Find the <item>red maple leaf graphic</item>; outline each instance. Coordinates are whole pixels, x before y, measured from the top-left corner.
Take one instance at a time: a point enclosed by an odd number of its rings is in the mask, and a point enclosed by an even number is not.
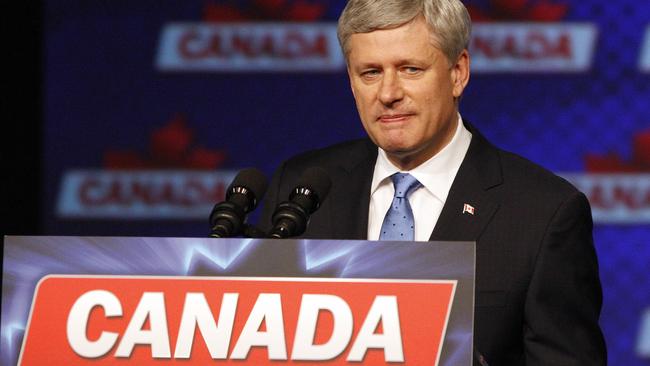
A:
[[[548,0],[489,0],[489,6],[487,10],[482,7],[474,4],[467,4],[468,11],[474,21],[525,21],[548,22],[558,21],[565,17],[568,11],[568,5],[555,3]]]
[[[194,138],[192,130],[188,128],[185,117],[181,115],[176,115],[168,124],[152,133],[151,140],[150,151],[153,161],[162,166],[168,165],[175,166],[180,166],[184,158],[185,153],[189,150],[190,144]]]
[[[203,14],[203,20],[210,22],[223,22],[248,20],[277,21],[314,21],[322,18],[325,13],[326,7],[322,1],[295,0],[297,1],[277,0],[254,0],[251,5],[246,6],[216,3],[212,0],[205,3]]]
[[[631,161],[625,161],[618,153],[609,153],[605,155],[589,154],[585,156],[586,171],[594,173],[620,173],[643,172],[650,172],[650,130],[646,130],[635,135],[633,139],[633,149]]]
[[[109,169],[217,169],[225,160],[225,152],[217,150],[212,150],[202,147],[193,147],[194,134],[193,130],[189,128],[185,116],[177,115],[164,126],[154,131],[151,135],[149,157],[134,151],[128,151],[110,150],[104,153],[104,166]]]

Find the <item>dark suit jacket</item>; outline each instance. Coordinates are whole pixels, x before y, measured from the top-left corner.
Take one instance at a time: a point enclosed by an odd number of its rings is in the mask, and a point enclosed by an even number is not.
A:
[[[452,186],[430,240],[477,241],[475,324],[475,346],[491,366],[510,365],[606,365],[605,345],[598,323],[602,300],[597,261],[592,238],[592,222],[589,204],[585,196],[564,180],[520,157],[493,147],[475,128],[466,125],[473,135],[470,146]],[[363,139],[305,153],[287,161],[276,171],[268,193],[261,223],[269,225],[272,212],[277,203],[286,199],[303,171],[308,167],[319,166],[327,170],[332,180],[332,189],[319,210],[313,214],[303,238],[336,239],[366,239],[371,180],[378,149],[370,140]],[[475,215],[462,214],[465,202],[475,207]]]

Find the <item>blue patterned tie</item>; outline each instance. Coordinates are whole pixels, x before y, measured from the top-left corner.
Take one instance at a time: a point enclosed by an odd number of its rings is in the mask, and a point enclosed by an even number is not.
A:
[[[408,198],[409,194],[422,185],[419,181],[408,173],[397,173],[391,176],[395,189],[395,194],[391,206],[387,212],[382,225],[379,240],[386,240],[410,241],[414,240],[414,220],[413,213]]]

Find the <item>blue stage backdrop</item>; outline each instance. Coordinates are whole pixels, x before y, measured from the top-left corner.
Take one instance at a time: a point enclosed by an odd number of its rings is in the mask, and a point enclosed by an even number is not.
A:
[[[335,38],[335,22],[346,1],[304,0],[255,0],[151,1],[45,0],[44,54],[45,58],[44,233],[54,235],[206,236],[208,214],[238,169],[257,166],[269,175],[280,162],[295,153],[364,135],[348,85],[345,65]],[[650,2],[630,0],[613,2],[602,0],[466,0],[475,24],[471,46],[472,78],[461,104],[461,113],[497,145],[522,155],[568,178],[590,197],[595,221],[595,240],[600,260],[605,296],[603,320],[612,365],[642,365],[650,362],[650,279],[647,268],[650,261],[650,119],[646,111],[650,95]]]

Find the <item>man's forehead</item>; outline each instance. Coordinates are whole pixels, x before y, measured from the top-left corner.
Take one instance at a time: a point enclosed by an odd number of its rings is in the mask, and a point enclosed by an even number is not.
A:
[[[384,61],[413,59],[414,60],[433,60],[438,58],[443,53],[434,44],[429,33],[417,33],[396,29],[381,30],[365,33],[358,33],[351,36],[349,40],[347,58],[349,62],[359,62],[363,63],[376,62],[380,59]]]
[[[431,30],[423,17],[417,17],[411,21],[395,27],[385,28],[362,33],[353,33],[348,40],[348,52],[352,52],[357,49],[384,48],[388,46],[395,47],[401,45],[413,45],[417,47],[422,47],[434,45],[434,38]]]
[[[417,17],[412,20],[399,25],[385,27],[376,29],[368,32],[352,33],[350,37],[351,39],[359,36],[384,35],[392,35],[396,36],[403,33],[406,34],[417,35],[424,31],[425,33],[430,34],[428,25],[423,17]]]

